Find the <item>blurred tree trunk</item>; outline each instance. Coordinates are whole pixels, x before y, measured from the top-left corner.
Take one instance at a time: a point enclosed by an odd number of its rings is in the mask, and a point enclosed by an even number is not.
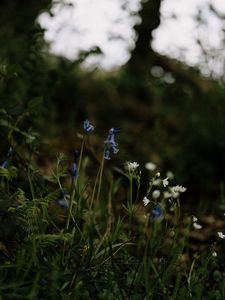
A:
[[[151,47],[151,43],[153,38],[153,32],[160,24],[160,12],[161,0],[146,0],[148,1],[143,1],[141,11],[140,9],[139,15],[141,19],[141,23],[135,26],[134,28],[136,32],[137,38],[136,42],[135,47],[131,53],[131,57],[128,63],[128,68],[131,74],[132,74],[136,77],[141,78],[146,78],[149,72],[149,69],[153,62],[154,58],[154,52]]]

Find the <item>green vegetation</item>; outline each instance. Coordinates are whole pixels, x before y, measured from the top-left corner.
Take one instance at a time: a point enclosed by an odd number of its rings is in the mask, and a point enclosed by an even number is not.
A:
[[[224,78],[204,77],[199,69],[189,67],[182,63],[157,53],[151,48],[152,33],[160,24],[160,0],[144,1],[139,14],[142,22],[134,27],[137,34],[137,39],[129,61],[119,69],[109,72],[84,69],[82,64],[89,55],[102,55],[98,47],[82,52],[76,60],[72,61],[50,54],[44,38],[44,31],[36,20],[41,12],[46,11],[51,13],[52,1],[14,1],[3,1],[0,13],[0,133],[1,140],[0,155],[0,300],[23,299],[144,299],[161,300],[190,299],[225,300],[224,250],[225,200],[224,194],[225,132]]]

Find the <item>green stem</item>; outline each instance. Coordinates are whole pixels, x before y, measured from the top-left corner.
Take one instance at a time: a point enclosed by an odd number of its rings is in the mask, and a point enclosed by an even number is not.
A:
[[[85,139],[86,135],[84,135],[83,138],[80,152],[80,156],[78,164],[78,167],[77,170],[79,176],[79,173],[81,165],[83,153],[85,143]]]
[[[99,182],[97,194],[96,203],[100,202],[99,201],[100,194],[102,181],[102,178],[104,166],[104,159],[105,161],[104,156],[104,151],[103,154],[101,163],[100,168]]]
[[[129,194],[129,205],[128,203],[129,207],[129,222],[131,225],[132,220],[133,210],[132,206],[133,194],[133,178],[131,175],[130,179]]]
[[[33,200],[35,197],[35,196],[33,184],[31,176],[30,168],[28,164],[28,179],[31,192],[32,198]]]
[[[71,189],[70,199],[68,212],[67,217],[65,229],[67,231],[69,229],[69,225],[71,217],[72,212],[73,202],[75,194],[75,190],[76,180],[75,178],[72,178]]]

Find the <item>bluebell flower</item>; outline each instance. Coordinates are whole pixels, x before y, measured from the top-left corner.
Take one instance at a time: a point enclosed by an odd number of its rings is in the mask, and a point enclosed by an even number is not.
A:
[[[0,168],[7,168],[9,164],[9,161],[7,160],[5,160],[2,164],[1,166],[0,164]]]
[[[72,164],[72,165],[69,171],[72,177],[75,178],[78,176],[77,168],[77,164],[75,162],[73,163]]]
[[[64,190],[61,190],[59,198],[57,201],[57,204],[61,207],[65,209],[68,209],[69,208],[69,204],[67,200],[65,198],[67,194],[68,196],[68,191],[66,189],[62,189]]]
[[[108,149],[106,149],[104,153],[104,159],[109,160],[111,159],[110,154],[110,150]]]
[[[159,203],[157,203],[152,210],[151,215],[152,220],[155,220],[163,217],[164,213],[163,215],[163,210]]]
[[[120,130],[115,128],[111,128],[108,133],[108,135],[105,141],[103,142],[105,143],[107,147],[104,154],[104,158],[109,160],[110,158],[110,153],[117,154],[119,150],[117,146],[119,145],[115,142],[115,134],[119,132]]]
[[[73,155],[74,153],[74,161],[76,164],[79,158],[80,154],[79,150],[74,150]]]
[[[94,126],[91,124],[89,120],[85,120],[83,123],[83,128],[86,133],[92,132],[94,130]]]
[[[105,144],[109,145],[110,146],[116,147],[117,145],[117,143],[115,141],[115,134],[119,132],[120,130],[115,128],[111,128],[108,133],[107,139],[105,140]]]

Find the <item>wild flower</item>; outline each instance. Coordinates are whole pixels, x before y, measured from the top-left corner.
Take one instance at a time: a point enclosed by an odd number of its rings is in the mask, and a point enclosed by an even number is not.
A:
[[[78,175],[77,169],[77,165],[74,161],[74,164],[73,162],[69,171],[71,176],[71,177],[76,178]]]
[[[167,171],[166,173],[166,177],[169,177],[167,178],[172,180],[174,177],[174,175],[172,171]]]
[[[69,208],[69,204],[67,200],[66,199],[66,198],[69,194],[67,190],[65,189],[64,189],[60,191],[60,195],[58,200],[56,201],[59,206],[65,209],[68,209]]]
[[[166,177],[166,178],[162,180],[163,186],[165,187],[169,184],[168,177]]]
[[[154,199],[158,199],[159,198],[161,193],[160,192],[159,190],[155,190],[154,192],[153,190],[152,197]]]
[[[145,196],[143,200],[144,206],[147,206],[150,202],[150,200]]]
[[[158,178],[159,176],[160,178],[160,172],[157,172],[155,176]]]
[[[198,218],[194,216],[192,216],[192,218],[193,222],[197,222],[198,220]]]
[[[176,185],[178,186],[174,186],[170,188],[172,198],[176,198],[179,197],[180,193],[182,193],[186,191],[186,188],[182,186]]]
[[[195,222],[194,221],[193,226],[194,228],[198,230],[202,228],[202,225],[199,224]]]
[[[0,168],[4,168],[4,169],[8,167],[9,163],[8,159],[7,161],[6,159],[2,164],[1,166],[0,164]]]
[[[173,191],[178,193],[182,193],[186,191],[186,188],[182,186],[178,185],[173,187],[172,188]]]
[[[215,250],[213,253],[212,251],[212,256],[215,257],[217,257],[217,252]]]
[[[108,149],[107,148],[104,152],[104,159],[109,160],[111,159],[110,154],[110,150]]]
[[[91,124],[89,120],[85,120],[83,123],[83,128],[86,133],[89,133],[93,131],[94,130],[94,126]]]
[[[159,203],[157,203],[152,210],[151,215],[152,220],[155,220],[163,217],[163,210]]]
[[[221,232],[217,232],[219,238],[224,239],[225,239],[225,234],[224,234]]]
[[[140,165],[136,162],[127,162],[126,168],[127,166],[128,171],[132,172],[136,170],[139,166]]]
[[[108,135],[105,141],[103,142],[105,143],[107,148],[105,149],[104,156],[105,159],[109,160],[110,158],[111,153],[116,154],[117,154],[119,150],[117,146],[119,145],[115,142],[115,134],[119,133],[120,130],[115,128],[111,128],[108,133]]]
[[[157,167],[156,164],[155,164],[152,162],[148,162],[145,164],[145,168],[150,171],[154,171],[156,168]]]

